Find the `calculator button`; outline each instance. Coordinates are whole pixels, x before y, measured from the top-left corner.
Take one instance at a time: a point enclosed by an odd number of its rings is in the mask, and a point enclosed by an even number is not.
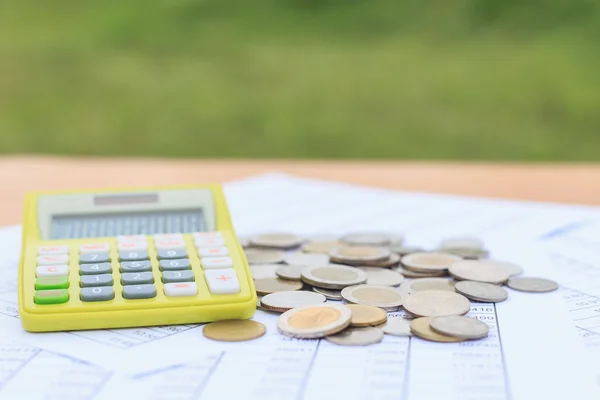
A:
[[[106,263],[86,264],[80,264],[80,275],[106,274],[111,272],[111,264],[107,262]]]
[[[83,287],[110,286],[114,285],[113,284],[113,279],[112,274],[97,274],[95,275],[82,275],[80,278],[80,286]]]
[[[57,246],[44,246],[38,247],[38,255],[67,255],[68,253],[68,246],[64,245],[61,245]]]
[[[182,240],[177,240],[170,239],[166,240],[159,240],[155,241],[155,245],[158,251],[159,250],[168,250],[173,249],[178,250],[184,250],[185,248],[185,242]]]
[[[162,280],[164,283],[185,282],[194,282],[194,275],[193,271],[189,270],[182,270],[180,271],[164,271],[162,274]]]
[[[197,247],[212,247],[223,246],[226,244],[225,243],[224,239],[217,237],[213,238],[207,237],[205,238],[201,237],[195,239],[195,243]]]
[[[151,262],[149,261],[133,261],[131,262],[123,262],[120,264],[120,268],[121,272],[134,272],[151,271],[152,267],[151,266]]]
[[[92,253],[107,252],[110,250],[110,245],[107,243],[92,243],[90,244],[84,244],[80,246],[80,253],[84,254],[88,253]]]
[[[137,242],[119,242],[117,246],[117,247],[120,252],[123,251],[143,251],[148,249],[148,245],[145,241],[143,242],[139,241]]]
[[[186,282],[182,283],[165,283],[164,287],[165,296],[174,297],[195,296],[198,292],[198,288],[196,282]]]
[[[63,276],[68,276],[68,265],[54,265],[52,266],[41,266],[36,268],[36,276],[39,277]]]
[[[161,271],[176,270],[181,270],[190,269],[191,267],[189,259],[174,259],[172,260],[162,260],[159,262],[160,266]]]
[[[225,247],[199,247],[198,249],[198,253],[200,257],[222,256],[227,256],[228,254],[228,249]]]
[[[100,253],[91,253],[81,254],[79,258],[79,262],[82,263],[101,263],[110,261],[110,256],[108,252],[104,252]]]
[[[183,241],[183,235],[179,233],[175,233],[171,234],[157,234],[153,235],[155,242],[158,241],[169,241],[174,240]]]
[[[120,261],[130,261],[147,260],[149,259],[149,255],[147,251],[122,251],[120,252],[119,253],[119,257]]]
[[[123,297],[126,299],[139,299],[152,298],[156,297],[157,292],[155,286],[152,284],[142,284],[140,285],[131,285],[123,287]]]
[[[66,255],[47,255],[45,256],[39,256],[37,259],[37,265],[40,266],[49,265],[68,264],[70,258]]]
[[[205,277],[211,293],[216,294],[234,294],[240,292],[240,286],[237,277],[233,268],[221,269],[205,270]]]
[[[210,269],[229,268],[233,267],[233,262],[231,257],[205,257],[201,258],[201,267],[205,269]]]
[[[176,249],[172,249],[170,250],[158,250],[157,252],[159,260],[160,259],[170,259],[183,258],[187,257],[187,253],[186,250]]]
[[[85,287],[81,289],[80,297],[81,301],[88,302],[102,301],[106,301],[114,299],[115,295],[114,289],[109,286],[100,286],[96,287]]]
[[[191,235],[195,238],[221,238],[223,233],[216,231],[213,232],[196,232]]]
[[[122,236],[117,236],[117,241],[120,242],[146,242],[146,236],[142,235],[120,235]]]
[[[67,289],[55,289],[51,290],[36,290],[34,296],[34,304],[59,304],[68,302],[69,298],[69,294]]]
[[[67,276],[44,276],[36,278],[35,287],[36,290],[65,289],[69,288],[69,281]]]
[[[133,272],[131,273],[123,273],[121,277],[121,281],[122,285],[134,285],[154,283],[154,280],[152,272]]]

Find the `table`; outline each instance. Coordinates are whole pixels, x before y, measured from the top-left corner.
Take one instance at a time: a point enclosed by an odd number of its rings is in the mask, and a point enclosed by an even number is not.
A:
[[[196,184],[206,182],[225,182],[263,173],[281,172],[303,176],[402,190],[541,201],[589,204],[600,205],[600,164],[540,164],[437,162],[359,161],[240,160],[137,159],[100,158],[88,157],[2,156],[0,160],[0,191],[1,195],[0,226],[20,223],[25,192],[36,190],[53,190],[103,187],[136,187],[154,185]]]

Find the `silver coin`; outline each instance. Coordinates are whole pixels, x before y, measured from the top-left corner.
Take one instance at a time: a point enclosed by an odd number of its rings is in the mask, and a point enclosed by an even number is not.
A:
[[[389,234],[381,233],[354,233],[345,235],[340,239],[342,242],[351,246],[384,246],[391,245],[392,239]],[[395,237],[396,241],[399,237]]]
[[[395,271],[400,273],[406,278],[421,278],[436,277],[445,276],[447,275],[447,271],[443,270],[444,271],[437,271],[429,273],[425,273],[412,271],[404,268],[401,266],[393,268]]]
[[[433,331],[441,334],[463,339],[478,339],[486,337],[489,333],[489,329],[488,325],[481,321],[463,316],[451,316],[439,316],[430,319],[430,326]]]
[[[388,248],[379,247],[355,246],[357,247],[346,246],[344,247],[335,248],[328,253],[332,261],[332,262],[349,263],[358,263],[372,261],[383,261],[389,259],[392,254]]]
[[[347,346],[364,346],[378,343],[383,340],[384,334],[380,329],[372,327],[350,327],[336,334],[324,337],[327,341],[338,345]]]
[[[326,266],[309,266],[304,268],[301,273],[303,281],[313,286],[329,289],[342,289],[346,287],[366,282],[368,276],[364,272],[356,268],[345,266],[331,264]]]
[[[459,249],[444,249],[443,252],[461,257],[464,259],[474,260],[487,259],[489,256],[489,251],[485,250]]]
[[[523,268],[518,265],[511,263],[502,261],[492,260],[485,260],[485,262],[493,264],[502,268],[511,276],[519,275],[523,273]]]
[[[443,290],[453,292],[455,291],[455,281],[449,278],[443,278],[436,277],[432,278],[426,278],[412,279],[408,281],[403,282],[400,287],[400,291],[402,295],[406,297],[411,294],[419,291],[428,290]]]
[[[258,279],[275,278],[277,277],[276,273],[277,269],[281,268],[281,264],[254,264],[250,266],[250,271],[254,280]]]
[[[305,266],[301,265],[283,265],[285,266],[280,266],[275,270],[275,274],[280,278],[288,280],[292,280],[299,281],[301,280],[301,273]]]
[[[294,248],[300,246],[304,242],[304,238],[294,234],[288,233],[267,233],[254,236],[249,240],[252,246],[272,248],[283,249],[287,249]]]
[[[421,317],[428,317],[452,315],[465,315],[470,309],[470,303],[468,299],[459,294],[448,291],[432,290],[424,290],[412,294],[407,297],[404,302],[404,307],[407,312],[414,316]]]
[[[456,292],[474,301],[485,302],[491,302],[496,303],[504,301],[508,298],[508,294],[503,287],[496,285],[487,283],[470,281],[460,281],[455,284]]]
[[[439,248],[444,250],[455,249],[478,250],[484,250],[484,244],[482,240],[474,237],[455,237],[445,239],[440,243]]]
[[[372,285],[383,286],[398,286],[404,281],[404,277],[399,273],[388,269],[376,267],[356,267],[363,271],[367,274],[367,280],[366,284]]]
[[[395,336],[411,336],[412,334],[410,328],[410,320],[400,317],[389,317],[386,323],[380,327],[384,334]]]
[[[261,300],[261,307],[268,310],[279,312],[284,312],[293,308],[314,305],[321,304],[326,302],[326,297],[317,293],[305,291],[284,291],[270,294],[263,296]]]
[[[283,262],[285,253],[277,250],[273,250],[250,248],[244,250],[247,260],[249,264],[275,264]]]
[[[391,251],[394,252],[400,256],[404,256],[413,253],[421,252],[425,252],[424,248],[412,246],[396,245],[395,245],[391,247]]]
[[[312,287],[312,290],[317,293],[324,295],[328,300],[332,300],[339,301],[343,300],[340,290],[328,289],[320,288],[316,287]]]
[[[369,305],[381,308],[389,312],[397,311],[402,306],[403,298],[400,292],[395,288],[387,286],[382,286],[366,285],[365,284],[345,287],[341,292],[344,301],[355,304]]]
[[[284,260],[286,264],[295,265],[301,265],[305,266],[314,265],[325,265],[329,264],[329,256],[325,254],[311,253],[294,252],[292,253],[288,253],[284,256]]]
[[[539,293],[546,292],[550,292],[558,289],[558,284],[552,280],[541,278],[515,277],[517,278],[510,278],[508,281],[507,286],[515,290],[526,292]]]
[[[416,272],[426,273],[435,272],[445,272],[452,264],[462,260],[462,258],[455,255],[444,253],[413,253],[402,257],[401,262],[404,268]]]
[[[464,260],[450,265],[449,274],[458,280],[466,280],[489,283],[496,284],[502,284],[508,280],[509,276],[505,269],[485,261],[473,260]]]

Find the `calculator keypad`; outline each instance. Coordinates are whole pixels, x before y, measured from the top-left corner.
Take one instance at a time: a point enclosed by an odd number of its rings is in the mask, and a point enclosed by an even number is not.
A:
[[[160,270],[163,271],[181,270],[190,269],[191,265],[189,259],[174,259],[172,260],[161,260],[160,263]]]
[[[149,253],[146,251],[122,251],[120,252],[119,253],[119,260],[122,261],[132,261],[145,260],[149,260]]]
[[[123,297],[127,299],[143,299],[154,298],[157,294],[155,286],[152,284],[142,284],[138,285],[129,285],[123,287]]]
[[[85,287],[81,289],[80,295],[80,299],[85,302],[106,301],[114,299],[115,293],[113,287],[109,286],[99,286],[97,287]]]
[[[36,268],[36,276],[39,277],[66,276],[68,275],[68,265],[54,265],[52,266],[40,266]]]
[[[166,259],[174,259],[187,258],[187,253],[185,249],[172,249],[168,250],[158,250],[157,252],[158,258],[159,260]]]
[[[87,264],[80,264],[80,268],[79,271],[80,275],[106,274],[111,272],[112,270],[111,264],[108,261],[103,263]]]
[[[100,253],[93,253],[81,254],[79,258],[79,262],[82,263],[98,263],[109,262],[110,260],[110,256],[108,252],[102,252]]]
[[[193,282],[195,279],[194,274],[192,270],[182,270],[180,271],[166,271],[162,272],[162,279],[163,283],[168,283],[189,282]]]
[[[96,275],[84,275],[80,276],[80,286],[83,287],[110,286],[114,285],[113,284],[113,279],[112,274],[98,274]]]
[[[39,266],[52,265],[57,265],[68,264],[69,259],[68,255],[48,255],[44,256],[39,256],[37,259],[37,265]]]
[[[121,262],[120,265],[120,270],[122,273],[131,272],[136,272],[151,271],[152,269],[151,263],[148,259],[143,261]]]
[[[132,285],[147,284],[154,283],[154,278],[152,272],[139,272],[137,273],[134,272],[130,273],[123,273],[121,276],[121,281],[122,285]]]

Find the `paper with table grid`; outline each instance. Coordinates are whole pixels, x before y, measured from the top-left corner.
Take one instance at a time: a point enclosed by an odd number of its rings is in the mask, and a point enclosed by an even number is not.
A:
[[[4,277],[0,282],[0,398],[47,398],[102,399],[127,398],[134,392],[137,398],[166,399],[326,399],[339,398],[350,399],[465,399],[600,398],[600,261],[600,250],[595,249],[600,228],[600,208],[503,201],[388,191],[272,174],[225,185],[233,221],[239,236],[277,230],[309,235],[371,230],[406,233],[408,244],[432,248],[444,237],[463,235],[482,237],[494,258],[516,261],[524,266],[527,274],[553,277],[563,285],[558,292],[539,295],[510,291],[509,301],[497,304],[473,304],[469,315],[485,321],[491,327],[489,337],[481,341],[450,344],[432,343],[416,338],[386,336],[381,344],[360,348],[339,347],[323,340],[294,340],[276,333],[276,315],[257,311],[254,318],[268,325],[267,336],[248,343],[219,343],[202,337],[201,326],[195,325],[39,334],[25,333],[20,326],[16,304],[16,271],[20,242],[20,227],[0,230],[1,269]],[[25,384],[39,374],[45,376],[40,385]],[[390,318],[401,316],[401,312],[390,314]]]

